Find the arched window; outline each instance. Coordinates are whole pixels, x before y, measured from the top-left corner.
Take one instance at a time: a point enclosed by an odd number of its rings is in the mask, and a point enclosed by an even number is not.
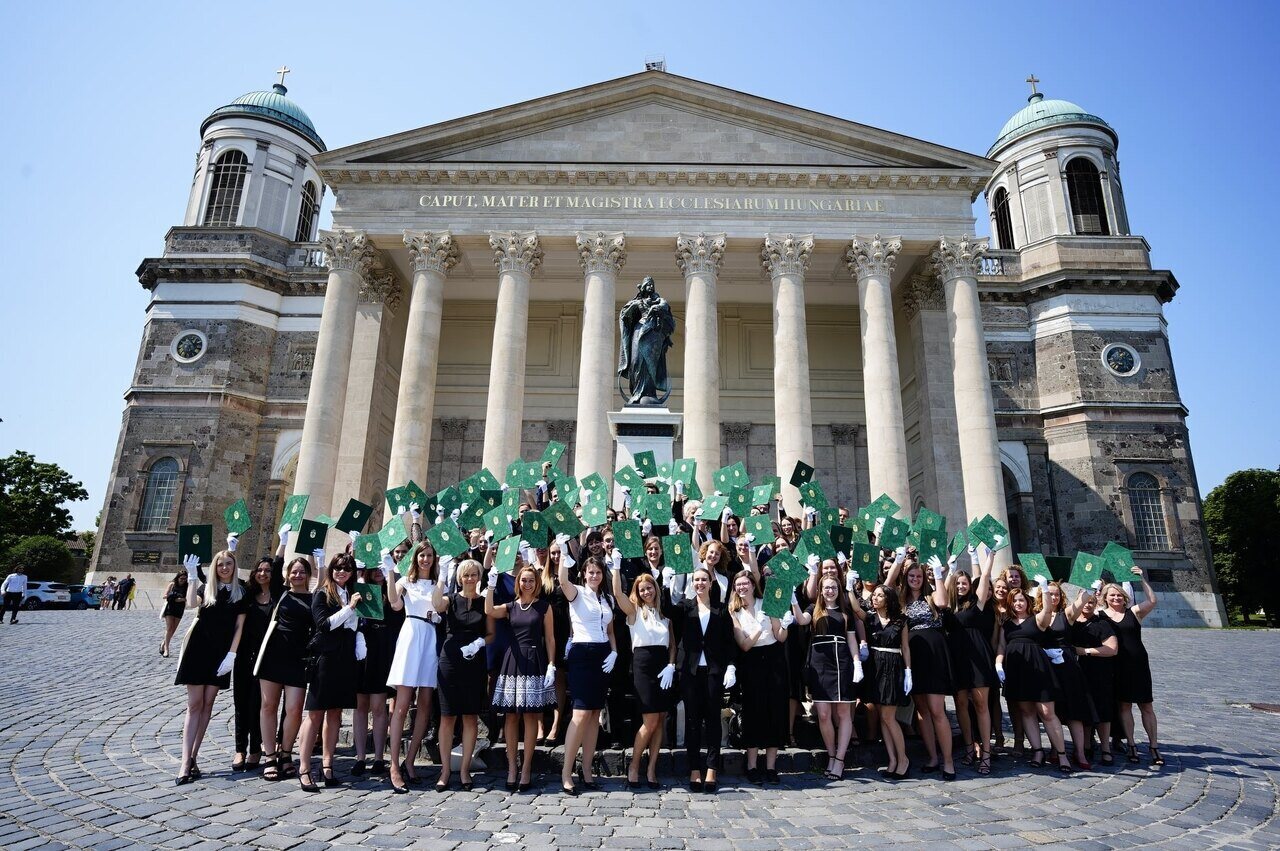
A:
[[[996,191],[993,206],[994,210],[998,244],[998,248],[1008,250],[1014,248],[1013,232],[1009,206],[1008,192],[1002,187]]]
[[[1079,235],[1109,235],[1109,231],[1099,172],[1088,158],[1081,156],[1073,159],[1067,164],[1066,173],[1069,197],[1075,233]]]
[[[295,241],[303,242],[312,241],[312,230],[319,207],[317,200],[316,185],[312,182],[308,181],[304,186],[301,199]]]
[[[153,463],[148,473],[137,530],[145,532],[165,531],[169,528],[178,486],[179,466],[177,460],[171,457],[164,457]]]
[[[233,149],[222,154],[215,163],[204,220],[205,226],[236,226],[248,163],[247,158],[243,152]]]
[[[1137,550],[1167,550],[1169,546],[1168,536],[1159,484],[1152,474],[1139,472],[1130,476],[1128,480],[1128,491],[1134,522]]]

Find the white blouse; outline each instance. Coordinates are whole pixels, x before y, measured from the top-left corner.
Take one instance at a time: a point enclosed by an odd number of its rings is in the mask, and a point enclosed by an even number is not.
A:
[[[742,631],[750,635],[760,629],[761,634],[754,647],[764,647],[777,643],[773,634],[771,619],[766,619],[764,628],[760,626],[760,615],[762,608],[762,600],[756,599],[750,609],[743,608],[734,613],[737,624]]]
[[[644,606],[638,606],[635,616],[635,623],[629,626],[632,648],[659,646],[667,647],[669,642],[670,628],[669,622],[661,614],[650,607]]]
[[[598,595],[585,587],[575,585],[576,595],[570,603],[571,638],[576,643],[600,643],[608,641],[607,627],[613,616],[612,608],[602,595]]]
[[[432,580],[421,579],[415,582],[411,582],[406,578],[400,578],[397,583],[404,606],[404,610],[407,617],[427,618],[433,619],[435,613],[431,603],[435,584]]]

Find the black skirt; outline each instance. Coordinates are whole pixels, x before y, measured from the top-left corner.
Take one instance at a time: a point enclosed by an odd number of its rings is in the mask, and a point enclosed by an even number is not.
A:
[[[633,649],[632,671],[638,711],[642,714],[670,712],[676,695],[673,675],[673,687],[665,690],[660,688],[659,679],[660,673],[667,665],[670,657],[668,648],[664,646],[647,646]]]
[[[215,686],[221,689],[231,688],[231,673],[218,677],[217,671],[230,649],[234,635],[237,618],[244,613],[247,600],[243,597],[235,603],[230,602],[230,588],[224,588],[218,591],[214,605],[197,607],[195,621],[182,644],[175,680],[175,685],[192,685]]]
[[[387,640],[388,627],[385,621],[372,621],[362,620],[359,631],[366,637],[366,657],[360,664],[360,677],[357,690],[359,694],[380,695],[394,694],[394,689],[388,690],[387,682],[394,653],[394,645]]]
[[[913,676],[913,695],[949,695],[955,692],[948,641],[942,628],[935,627],[909,629],[909,644]]]
[[[845,636],[817,635],[812,638],[806,674],[806,681],[811,699],[815,702],[852,702],[855,698],[853,675],[853,659]]]
[[[606,704],[608,676],[602,669],[602,665],[610,650],[609,642],[585,643],[575,642],[567,657],[567,682],[574,709],[591,710],[603,709]]]
[[[489,709],[487,667],[486,657],[483,648],[469,660],[464,658],[461,653],[462,644],[447,638],[439,659],[437,693],[441,714],[449,716],[480,715]]]
[[[1075,721],[1090,726],[1098,723],[1099,713],[1095,707],[1090,688],[1087,680],[1073,650],[1065,648],[1062,663],[1050,665],[1055,677],[1055,689],[1054,693],[1055,713],[1061,722]],[[1108,706],[1108,718],[1110,713]]]
[[[787,746],[789,735],[789,675],[786,646],[781,642],[754,648],[746,653],[737,666],[742,704],[742,746],[750,748],[778,748]]]
[[[360,668],[355,657],[355,631],[341,627],[328,633],[329,648],[319,654],[315,675],[307,692],[304,709],[308,711],[355,708],[360,675]]]
[[[1054,700],[1056,685],[1050,662],[1039,642],[1023,638],[1007,642],[1004,659],[1006,678],[1003,688],[1006,702],[1048,702]]]

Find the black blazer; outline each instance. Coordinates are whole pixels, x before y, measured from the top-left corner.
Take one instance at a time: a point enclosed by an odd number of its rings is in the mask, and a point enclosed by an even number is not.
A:
[[[695,674],[701,657],[705,653],[709,672],[719,676],[729,665],[737,663],[738,647],[734,638],[732,616],[726,607],[712,602],[705,635],[702,629],[696,600],[683,599],[672,601],[668,592],[664,592],[664,614],[671,622],[675,629],[678,643],[676,667],[681,674]]]

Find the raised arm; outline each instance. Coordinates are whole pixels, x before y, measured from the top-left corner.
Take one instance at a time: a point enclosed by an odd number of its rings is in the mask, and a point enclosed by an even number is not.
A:
[[[568,602],[573,602],[577,596],[577,587],[571,582],[569,571],[571,564],[563,536],[557,536],[554,544],[560,547],[561,555],[558,568],[557,577],[560,589]]]
[[[433,609],[438,613],[444,613],[448,607],[449,602],[444,593],[444,583],[438,581],[433,584],[431,603]]]
[[[487,585],[484,598],[485,602],[485,612],[487,616],[493,619],[507,618],[508,606],[505,604],[494,604],[493,600],[494,586],[492,582]]]
[[[616,569],[611,571],[611,581],[614,599],[616,600],[619,608],[627,618],[629,624],[634,623],[634,619],[636,615],[636,607],[629,598],[622,591],[622,581],[620,571]]]
[[[1139,567],[1135,566],[1132,570],[1133,574],[1138,576],[1141,580],[1144,597],[1143,602],[1132,607],[1135,614],[1140,620],[1144,618],[1156,607],[1158,601],[1156,595],[1149,582],[1143,570]]]
[[[940,609],[946,609],[950,607],[950,602],[948,594],[948,588],[945,578],[944,568],[938,555],[934,555],[929,558],[928,564],[932,570],[934,579],[934,586],[931,597],[934,606]]]
[[[905,546],[899,548],[895,551],[894,560],[886,576],[883,584],[889,587],[896,587],[897,581],[905,561],[906,553]]]
[[[183,561],[183,565],[186,570],[188,579],[187,586],[186,605],[193,608],[199,605],[200,594],[198,593],[199,579],[199,558],[194,555],[187,555]]]
[[[979,577],[975,593],[978,606],[980,610],[984,608],[991,596],[991,578],[993,570],[995,555],[984,543],[980,552]]]
[[[403,601],[399,587],[400,578],[396,569],[389,550],[382,549],[382,567],[386,582],[388,603],[394,611],[402,611],[404,607]]]
[[[1038,627],[1042,631],[1047,629],[1051,626],[1055,612],[1048,604],[1042,604],[1041,611],[1034,616]],[[1038,574],[1035,578],[1038,588],[1040,599],[1043,600],[1047,592],[1047,578]]]

